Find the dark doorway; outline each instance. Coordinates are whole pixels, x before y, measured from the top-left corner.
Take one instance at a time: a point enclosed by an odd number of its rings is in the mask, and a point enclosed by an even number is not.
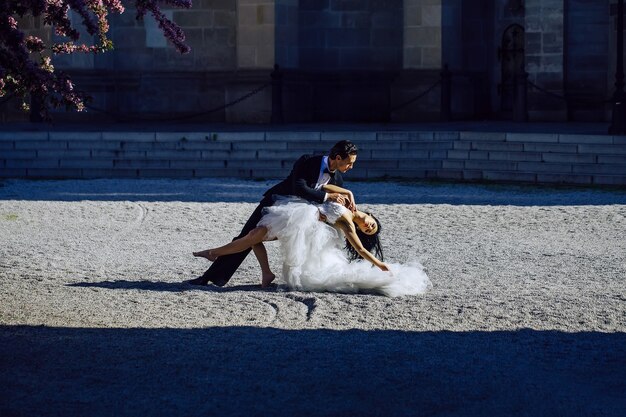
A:
[[[514,84],[516,74],[524,72],[525,67],[524,40],[524,28],[517,24],[512,24],[506,28],[503,34],[501,45],[498,50],[498,57],[501,63],[501,83],[499,87],[499,91],[501,98],[501,112],[506,114],[512,112],[514,100]]]

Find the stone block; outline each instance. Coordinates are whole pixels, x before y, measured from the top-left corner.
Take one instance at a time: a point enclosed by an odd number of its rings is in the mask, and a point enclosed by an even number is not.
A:
[[[379,47],[390,48],[397,47],[402,45],[403,33],[402,28],[391,29],[387,28],[383,28],[379,29],[375,29],[371,31],[371,41],[370,45],[374,47]]]
[[[250,176],[255,179],[276,179],[280,178],[281,179],[285,177],[285,171],[282,169],[258,169],[252,168]]]
[[[443,141],[455,141],[459,139],[461,133],[457,132],[436,131],[434,132],[433,133],[433,138],[434,140]]]
[[[150,142],[155,141],[156,134],[153,132],[102,132],[102,140],[108,140],[130,142]]]
[[[626,155],[626,146],[614,145],[607,145],[585,144],[577,145],[579,153],[586,153],[607,154],[611,155],[615,154],[620,155]]]
[[[15,141],[15,150],[44,150],[67,149],[68,145],[66,141]]]
[[[216,132],[215,135],[217,141],[228,141],[232,142],[239,141],[265,141],[265,132],[261,131],[257,131],[255,132]]]
[[[455,180],[463,180],[463,171],[459,170],[440,169],[438,170],[432,170],[428,171],[428,177],[432,179]]]
[[[232,150],[237,151],[242,150],[255,151],[263,149],[264,150],[288,150],[288,142],[272,141],[261,142],[259,141],[252,141],[250,142],[232,142]]]
[[[326,10],[330,8],[330,0],[299,0],[299,8],[304,11],[309,10]]]
[[[288,150],[298,151],[303,153],[310,153],[314,152],[319,154],[323,153],[327,154],[335,142],[333,141],[324,141],[302,142],[290,142],[286,142]],[[361,147],[358,148],[361,149]]]
[[[572,135],[560,134],[558,140],[560,143],[583,144],[613,144],[613,137],[608,135]]]
[[[394,178],[411,179],[423,179],[427,177],[427,170],[423,169],[393,169],[389,170],[383,169],[368,169],[367,172],[367,178],[370,179]]]
[[[178,143],[174,149],[185,150],[203,150],[201,151],[209,150],[213,150],[230,151],[236,142],[232,143],[232,142],[202,141],[204,142],[196,141],[187,141],[185,142]]]
[[[122,159],[139,159],[146,158],[146,152],[137,150],[91,150],[91,158],[99,158]]]
[[[458,142],[467,144],[471,150],[485,151],[508,152],[519,152],[523,151],[524,144],[520,143],[498,142],[480,141],[474,142]]]
[[[208,142],[213,140],[213,133],[209,132],[155,132],[155,140],[159,142],[174,142],[195,141]]]
[[[118,169],[96,168],[85,168],[81,170],[81,177],[84,178],[136,178],[138,175],[138,171],[133,169]]]
[[[264,149],[258,151],[258,159],[278,159],[285,160],[294,161],[302,155],[302,153],[298,151],[294,151],[286,150],[288,151],[272,150],[262,150]]]
[[[226,168],[247,169],[253,170],[258,169],[270,169],[283,170],[284,177],[289,173],[284,170],[282,160],[278,159],[269,159],[259,160],[254,159],[250,160],[230,160],[226,161]]]
[[[488,171],[483,171],[483,178],[484,180],[504,182],[511,182],[532,183],[536,182],[536,173],[516,172]]]
[[[8,131],[4,132],[0,130],[0,141],[14,141],[18,142],[29,141],[47,141],[49,138],[49,133],[46,131],[20,132]]]
[[[443,168],[442,160],[436,160],[423,159],[419,160],[398,160],[398,168],[407,170],[416,169],[434,169]]]
[[[33,168],[55,168],[59,167],[59,159],[10,159],[5,161],[5,168],[24,168],[28,169]]]
[[[1,168],[3,169],[0,169],[0,178],[21,178],[26,177],[26,169]]]
[[[430,131],[419,131],[415,132],[408,132],[408,140],[415,141],[433,141],[434,139],[434,132]]]
[[[469,159],[475,159],[484,160],[489,159],[489,152],[485,151],[481,151],[473,150],[471,151],[469,151]]]
[[[32,169],[28,168],[26,175],[27,178],[50,179],[58,179],[77,178],[81,178],[81,169],[62,168],[64,169],[57,168],[57,169],[36,168]]]
[[[465,162],[462,160],[444,160],[446,159],[442,160],[442,168],[449,169],[461,169],[461,170],[465,168]]]
[[[614,136],[613,139],[613,144],[618,145],[626,145],[626,136]]]
[[[597,156],[592,154],[584,154],[562,153],[545,153],[541,155],[544,162],[570,163],[568,164],[583,163],[596,163]]]
[[[2,152],[1,158],[6,159],[33,159],[37,157],[37,152],[34,150],[6,150]]]
[[[542,161],[542,154],[534,152],[507,152],[493,151],[489,151],[489,160],[515,161],[534,161],[538,162]]]
[[[115,168],[138,169],[150,168],[155,169],[165,169],[169,168],[170,160],[158,160],[136,159],[113,159],[113,165]]]
[[[267,141],[319,141],[321,137],[320,132],[301,132],[285,131],[281,132],[280,131],[276,132],[267,132],[265,137]]]
[[[517,170],[518,162],[512,161],[501,161],[479,160],[465,160],[464,163],[464,169],[475,170],[508,171],[513,171]]]
[[[224,169],[194,169],[194,176],[199,178],[208,177],[236,178],[250,178],[252,177],[250,169],[235,169],[228,168]]]
[[[483,179],[483,172],[480,170],[464,170],[462,171],[463,175],[463,179],[467,181],[479,181]]]
[[[506,142],[537,142],[554,143],[558,142],[559,136],[558,134],[531,133],[530,133],[506,133]]]
[[[170,160],[170,168],[175,169],[192,169],[222,168],[226,167],[226,161],[220,160]]]
[[[364,146],[370,147],[374,145],[370,142],[377,140],[377,133],[375,132],[344,131],[331,131],[329,132],[321,132],[321,140],[330,142],[335,143],[342,140],[348,140],[356,144],[360,149]],[[367,144],[360,144],[363,142],[368,142]]]
[[[408,141],[409,139],[409,133],[407,132],[378,132],[377,135],[377,140],[380,141]]]
[[[256,151],[239,150],[237,151],[219,151],[202,151],[202,159],[205,160],[219,159],[220,160],[245,159],[255,159],[257,155]]]
[[[523,150],[527,152],[540,152],[544,153],[548,152],[569,153],[574,153],[578,152],[578,147],[574,144],[566,144],[558,143],[554,144],[542,143],[524,143],[522,144],[518,144],[523,146]],[[513,146],[513,143],[509,144]]]
[[[559,164],[555,163],[537,162],[519,162],[517,166],[518,170],[523,171],[539,173],[572,173],[572,165],[563,163]]]
[[[452,148],[455,150],[462,150],[469,151],[471,148],[472,150],[472,143],[467,141],[455,141]]]
[[[461,150],[448,150],[447,153],[449,159],[461,159],[466,160],[464,159],[469,159],[469,151]]]
[[[49,134],[49,140],[54,141],[76,141],[92,143],[96,141],[102,141],[102,132],[62,132],[50,131]]]
[[[38,158],[53,158],[57,159],[66,158],[91,158],[91,150],[40,150],[36,152]]]
[[[446,159],[447,157],[447,151],[445,150],[432,150],[428,151],[428,158],[431,159]]]
[[[88,141],[78,140],[72,140],[68,142],[68,149],[73,150],[117,150],[121,149],[121,142],[111,141],[101,141],[103,140],[94,141],[86,140]]]
[[[438,142],[401,142],[400,145],[402,150],[440,150],[457,149],[453,147],[453,142],[436,141]],[[460,147],[459,149],[470,149]]]
[[[578,164],[573,166],[573,173],[587,174],[598,175],[626,175],[626,165],[598,164]]]
[[[237,16],[235,11],[222,11],[216,10],[214,12],[213,23],[213,27],[235,28],[237,21]],[[260,23],[257,19],[257,24],[274,24],[274,14],[272,9],[267,5],[258,5],[257,9],[256,17],[261,19]]]
[[[506,137],[506,133],[498,132],[459,132],[459,139],[463,141],[505,141]]]
[[[63,168],[99,168],[113,168],[113,159],[61,159],[60,162],[60,167]]]
[[[8,141],[4,142],[0,142],[0,150],[4,151],[5,150],[13,150],[15,145],[14,146],[14,142]]]
[[[594,175],[592,180],[594,184],[601,185],[622,186],[626,186],[626,176],[622,175]]]
[[[145,153],[147,159],[162,159],[175,160],[177,159],[198,160],[202,158],[202,151],[195,150],[172,150],[174,151],[166,150],[147,150]]]
[[[555,174],[537,173],[537,183],[549,183],[572,184],[592,184],[592,176],[590,175],[559,174]]]
[[[138,176],[148,178],[194,178],[194,171],[190,169],[138,169]]]
[[[598,155],[597,158],[597,162],[603,164],[622,164],[626,166],[626,154],[624,155]]]
[[[330,0],[330,9],[334,11],[364,11],[368,10],[368,0]]]

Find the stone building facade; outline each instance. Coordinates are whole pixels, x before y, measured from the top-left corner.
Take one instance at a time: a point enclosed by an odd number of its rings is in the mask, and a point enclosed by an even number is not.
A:
[[[112,16],[110,35],[116,46],[115,51],[98,55],[76,55],[54,58],[55,67],[72,74],[79,88],[88,91],[94,98],[89,111],[83,114],[58,112],[57,120],[137,120],[258,123],[269,122],[278,102],[272,98],[271,74],[276,63],[280,66],[282,120],[286,122],[349,121],[353,122],[416,121],[439,121],[442,102],[441,72],[445,65],[450,72],[451,109],[453,119],[512,119],[517,82],[524,71],[528,74],[528,116],[530,121],[608,121],[611,106],[601,103],[611,96],[615,79],[615,0],[195,0],[191,10],[165,8],[167,14],[183,28],[193,52],[181,56],[167,43],[151,17],[139,23],[130,8],[121,16]],[[25,19],[21,25],[49,38],[49,30],[38,21]],[[0,110],[4,120],[16,119],[15,103],[5,103]],[[264,86],[259,92],[232,106],[222,107]]]

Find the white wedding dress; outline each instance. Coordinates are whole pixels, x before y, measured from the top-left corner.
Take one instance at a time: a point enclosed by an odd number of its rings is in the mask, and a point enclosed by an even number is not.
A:
[[[307,291],[356,292],[373,292],[392,297],[406,295],[422,294],[431,286],[430,281],[419,262],[404,264],[386,262],[391,272],[383,271],[363,259],[350,262],[344,249],[346,242],[343,233],[331,226],[347,209],[339,204],[328,202],[318,205],[296,198],[278,199],[274,205],[265,209],[264,215],[257,225],[268,227],[267,239],[277,238],[280,243],[283,266],[283,279],[290,288]],[[320,212],[326,217],[326,222],[318,220]]]

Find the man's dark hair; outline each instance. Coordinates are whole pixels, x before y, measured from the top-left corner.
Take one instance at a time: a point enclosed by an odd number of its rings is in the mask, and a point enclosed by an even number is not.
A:
[[[329,155],[330,159],[335,159],[338,154],[343,160],[349,156],[347,155],[357,155],[358,149],[356,145],[351,142],[347,140],[343,140],[336,143],[331,149]]]

